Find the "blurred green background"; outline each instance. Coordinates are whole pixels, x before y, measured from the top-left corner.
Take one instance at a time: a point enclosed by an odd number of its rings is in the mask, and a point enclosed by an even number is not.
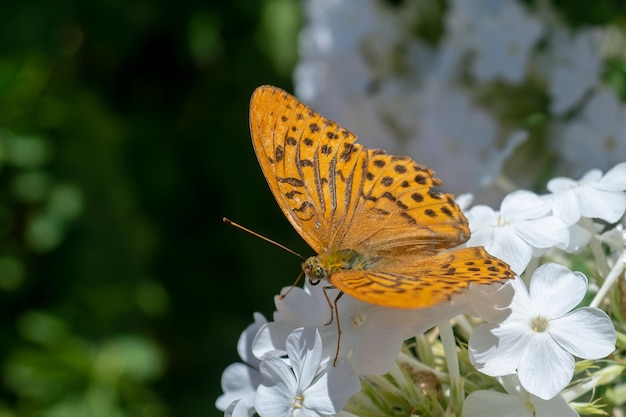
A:
[[[271,316],[274,294],[299,274],[299,259],[222,223],[224,215],[305,253],[310,253],[276,207],[256,162],[248,131],[248,100],[255,87],[269,83],[291,90],[291,71],[296,59],[297,32],[301,24],[299,2],[292,0],[192,1],[188,2],[37,0],[5,3],[0,8],[0,416],[165,416],[222,415],[214,406],[223,369],[237,358],[236,341],[256,310]]]
[[[248,100],[255,87],[270,83],[291,91],[291,72],[297,58],[297,32],[302,23],[299,0],[255,0],[174,2],[139,0],[123,1],[30,0],[1,3],[0,18],[0,417],[219,416],[213,402],[220,393],[220,374],[228,364],[238,360],[235,343],[256,310],[271,316],[274,294],[295,279],[300,270],[299,259],[222,223],[225,215],[306,255],[312,253],[285,220],[273,199],[256,162],[248,133]],[[590,14],[586,1],[557,2],[573,22],[600,23],[611,18],[621,2],[601,1]]]

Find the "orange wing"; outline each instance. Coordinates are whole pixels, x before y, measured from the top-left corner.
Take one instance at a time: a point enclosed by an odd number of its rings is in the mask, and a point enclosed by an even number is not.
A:
[[[356,137],[352,133],[314,112],[292,96],[277,88],[269,86],[263,86],[256,89],[252,97],[250,107],[250,129],[257,158],[267,181],[281,209],[296,230],[316,252],[321,253],[332,247],[337,226],[337,219],[352,219],[361,190],[367,154],[365,148],[354,144]]]
[[[318,254],[341,247],[370,249],[380,253],[399,254],[410,253],[426,256],[458,245],[470,238],[467,222],[451,195],[435,192],[432,187],[441,185],[433,171],[416,163],[409,158],[386,155],[384,151],[367,149],[355,143],[356,136],[315,112],[284,91],[270,86],[261,86],[253,93],[250,106],[250,127],[255,151],[262,170],[278,204],[295,229]]]
[[[445,249],[457,246],[469,239],[470,234],[467,220],[451,195],[438,192],[432,188],[443,185],[435,176],[434,171],[416,163],[408,157],[390,156],[379,150],[370,150],[362,195],[351,223],[363,227],[350,227],[341,231],[346,234],[337,239],[341,246],[362,248],[367,251],[374,250],[379,254],[428,256]]]
[[[514,274],[506,263],[490,255],[481,247],[468,247],[433,255],[427,258],[402,259],[397,261],[393,259],[382,259],[373,270],[342,270],[331,275],[330,282],[336,288],[361,300],[372,304],[396,308],[424,308],[448,301],[453,296],[464,291],[471,284],[489,284],[514,278]]]

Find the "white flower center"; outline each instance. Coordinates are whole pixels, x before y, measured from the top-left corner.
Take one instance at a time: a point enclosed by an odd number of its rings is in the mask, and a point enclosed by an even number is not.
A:
[[[496,226],[497,227],[503,226],[507,224],[507,220],[500,215],[499,214],[497,219]]]
[[[549,322],[548,320],[540,316],[537,316],[533,321],[531,325],[534,332],[544,332],[548,326]]]
[[[366,319],[366,318],[362,313],[358,313],[356,314],[351,316],[351,320],[354,327],[357,328],[364,324]]]
[[[291,404],[294,408],[301,409],[303,405],[303,402],[304,398],[301,393],[298,395],[294,397],[294,402],[291,403]]]

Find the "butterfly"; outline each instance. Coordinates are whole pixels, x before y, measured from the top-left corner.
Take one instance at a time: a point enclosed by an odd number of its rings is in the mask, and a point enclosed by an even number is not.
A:
[[[252,95],[250,106],[250,130],[257,159],[277,203],[294,228],[317,254],[306,259],[302,265],[304,273],[313,284],[324,281],[340,291],[336,301],[344,293],[371,304],[394,308],[423,308],[446,302],[473,284],[489,284],[514,278],[514,274],[506,263],[490,255],[481,247],[454,248],[470,238],[468,222],[452,195],[436,191],[442,184],[433,171],[405,156],[388,155],[384,150],[370,149],[357,143],[353,133],[317,113],[283,90],[270,86],[260,86]]]

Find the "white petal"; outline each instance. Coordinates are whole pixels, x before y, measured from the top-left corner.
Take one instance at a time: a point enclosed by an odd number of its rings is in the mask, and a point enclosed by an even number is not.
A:
[[[567,244],[569,241],[569,230],[567,225],[564,220],[559,217],[553,216],[544,217],[532,220],[523,220],[515,222],[513,226],[521,238],[530,245],[535,248],[547,248],[561,244]]]
[[[572,354],[583,359],[599,359],[607,356],[615,350],[616,334],[612,321],[602,310],[590,307],[583,307],[564,316],[555,320],[551,320],[548,329],[549,333],[552,335],[559,345]]]
[[[458,195],[454,198],[458,206],[465,212],[468,210],[474,199],[474,198],[473,194],[469,193],[463,193],[465,194]]]
[[[562,417],[579,417],[578,413],[570,407],[567,403],[561,396],[557,396],[549,400],[543,400],[530,394],[530,399],[535,411],[534,417],[553,417],[557,416]]]
[[[490,225],[481,225],[477,228],[473,228],[470,224],[471,230],[471,237],[466,243],[467,246],[485,246],[495,241],[494,237],[495,233],[498,228]]]
[[[517,323],[499,325],[487,323],[479,325],[471,334],[468,348],[470,359],[474,366],[481,372],[491,376],[501,376],[514,373],[526,351],[530,338],[529,326],[525,326]]]
[[[561,348],[552,338],[548,332],[536,333],[534,337],[530,338],[526,351],[518,367],[518,375],[522,386],[529,392],[542,399],[547,400],[556,396],[571,381],[574,371],[574,359],[572,355]]]
[[[600,181],[602,177],[602,173],[601,170],[597,169],[592,169],[587,172],[580,178],[579,183],[591,182],[595,182]],[[602,116],[606,115],[606,112],[602,112]]]
[[[284,388],[284,391],[288,391],[288,394],[291,395],[297,391],[297,381],[291,367],[279,358],[271,358],[261,361],[260,370],[262,377],[262,386],[274,386],[276,385]]]
[[[537,315],[537,314],[531,301],[527,287],[522,278],[517,277],[513,280],[509,281],[514,290],[514,295],[510,305],[511,312],[503,324],[516,323],[524,326],[525,331],[531,331],[531,322]]]
[[[405,338],[403,334],[397,331],[382,329],[371,330],[359,332],[357,342],[353,347],[352,358],[352,365],[355,373],[359,375],[371,374],[378,375],[382,375],[389,371],[396,357],[400,351]]]
[[[498,213],[496,212],[490,207],[483,205],[479,205],[473,207],[467,211],[466,215],[472,231],[472,234],[480,228],[485,227],[489,227],[495,225],[497,222]]]
[[[513,271],[518,275],[522,273],[532,258],[532,247],[519,236],[514,228],[510,225],[505,225],[500,227],[495,228],[492,241],[483,244],[488,253],[503,260],[508,263]]]
[[[626,190],[626,162],[623,162],[616,165],[608,171],[606,173],[603,178],[599,181],[600,183],[597,187],[605,190],[616,191],[621,191]]]
[[[587,291],[587,280],[583,273],[570,271],[567,267],[554,263],[546,263],[538,268],[532,276],[529,290],[531,301],[535,311],[544,318],[550,320],[560,317],[568,312],[581,302]]]
[[[580,207],[581,215],[590,218],[598,218],[611,223],[615,222],[622,217],[626,208],[626,194],[622,192],[609,192],[600,190],[596,188],[596,184],[580,187],[585,189],[578,193],[578,203]]]
[[[293,329],[284,323],[270,322],[260,328],[253,341],[252,348],[252,353],[258,358],[262,360],[272,357],[279,357],[286,354],[286,339]]]
[[[271,358],[261,362],[260,369],[264,379],[263,384],[258,387],[255,400],[255,408],[258,414],[262,417],[286,417],[291,416],[292,404],[297,394],[298,389],[296,381],[290,367],[277,358]]]
[[[316,328],[301,328],[295,330],[288,336],[286,344],[288,355],[293,368],[293,371],[300,387],[306,387],[310,385],[314,379],[321,362],[322,352],[322,343],[320,335]]]
[[[243,401],[237,400],[228,406],[224,412],[224,417],[251,417],[254,413],[254,409],[247,407]]]
[[[310,409],[306,407],[303,407],[293,411],[295,412],[288,417],[329,417],[333,416],[329,414],[322,414],[317,412],[316,410]]]
[[[405,334],[407,339],[413,336],[424,333],[444,321],[447,321],[462,313],[468,309],[468,299],[464,293],[454,297],[448,302],[442,303],[432,307],[412,310],[410,321],[409,333]]]
[[[559,217],[564,220],[567,225],[571,225],[577,222],[580,218],[580,208],[578,202],[579,201],[574,190],[569,188],[568,190],[560,191],[553,194],[553,201],[552,210],[555,216]]]
[[[237,349],[240,358],[246,363],[256,368],[259,366],[259,359],[253,355],[252,348],[253,341],[260,328],[268,322],[263,315],[255,312],[253,316],[254,318],[254,323],[250,324],[244,331],[238,340]]]
[[[531,417],[532,414],[524,400],[520,397],[512,395],[491,391],[475,391],[468,396],[464,401],[462,415],[465,417]]]
[[[584,248],[589,242],[591,240],[592,234],[590,231],[583,227],[578,224],[572,224],[569,228],[569,233],[570,237],[568,245],[560,245],[557,247],[564,249],[569,253],[573,253],[578,251]]]
[[[340,317],[342,329],[340,355],[344,357],[350,354],[354,371],[357,375],[368,374],[383,374],[388,371],[399,351],[404,340],[415,335],[414,327],[416,319],[423,312],[431,309],[393,309],[380,307],[361,302],[354,301],[346,305],[353,307],[348,310],[340,309]],[[330,346],[334,341],[331,337],[323,341]],[[442,319],[439,315],[437,321],[433,320],[429,328],[433,326]],[[334,359],[336,345],[332,345],[332,356]],[[453,316],[459,314],[460,308]],[[346,295],[341,300],[347,300]],[[441,313],[442,308],[437,311]]]
[[[576,181],[572,179],[564,177],[555,177],[548,181],[547,185],[547,189],[552,193],[557,193],[569,190],[577,185]]]
[[[235,363],[228,366],[223,372],[221,380],[221,385],[224,392],[216,401],[216,407],[224,411],[233,401],[241,400],[242,403],[251,408],[253,406],[256,389],[261,382],[261,375],[259,371],[243,363]]]
[[[491,323],[504,321],[511,313],[510,307],[515,291],[511,281],[507,281],[504,285],[500,284],[484,285],[471,285],[466,294],[469,301],[469,307],[466,313],[475,317],[479,317],[486,321]]]
[[[502,376],[497,378],[498,382],[500,383],[507,393],[520,397],[524,397],[527,393],[521,386],[517,374],[512,374],[510,375]]]
[[[352,371],[350,363],[340,358],[336,367],[330,364],[326,371],[321,376],[313,385],[305,390],[303,394],[304,398],[303,407],[312,410],[321,415],[334,415],[342,409],[352,395],[359,391],[361,387],[359,379]]]
[[[513,221],[511,220],[534,219],[540,217],[546,214],[550,211],[550,205],[548,204],[536,194],[525,190],[518,190],[509,194],[502,200],[500,213],[502,217],[508,220]]]
[[[316,297],[299,287],[283,289],[282,294],[285,294],[289,289],[289,293],[285,297],[275,296],[276,313],[274,319],[277,322],[283,322],[289,325],[293,329],[300,327],[316,327],[328,322],[329,316],[329,309],[326,303],[322,306]]]
[[[499,381],[508,393],[521,399],[524,403],[532,412],[528,417],[552,417],[556,416],[563,417],[579,417],[577,413],[572,409],[562,397],[558,396],[548,400],[544,400],[529,393],[521,387],[518,376],[514,374],[498,378]]]

